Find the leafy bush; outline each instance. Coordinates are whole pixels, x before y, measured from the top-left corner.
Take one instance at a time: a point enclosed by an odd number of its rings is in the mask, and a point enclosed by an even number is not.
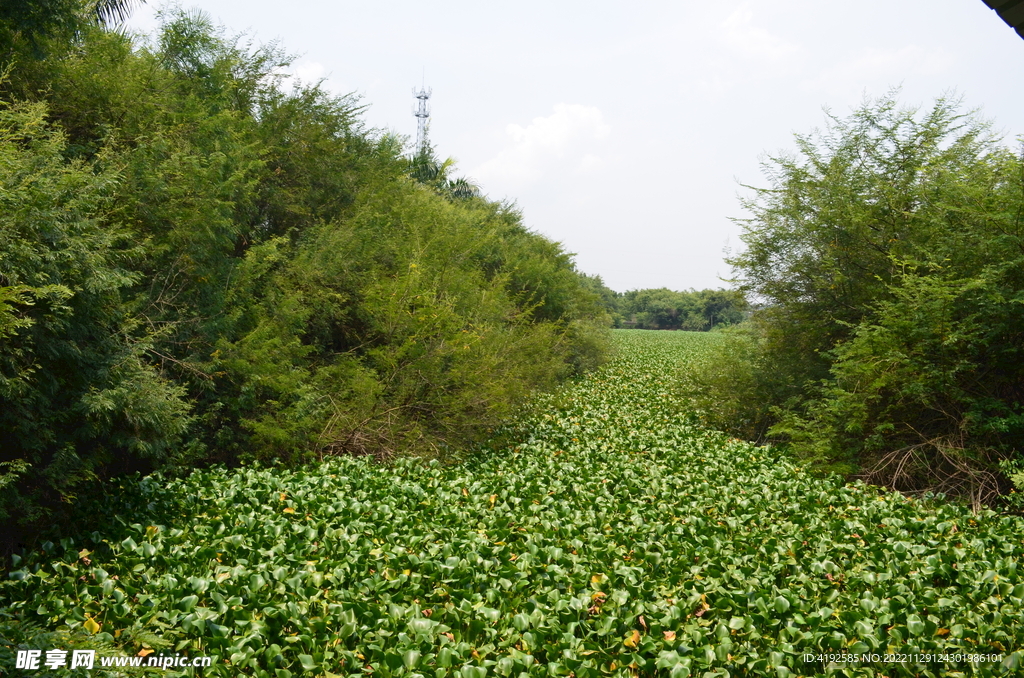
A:
[[[1024,191],[1022,162],[989,133],[986,122],[959,111],[956,101],[940,100],[925,114],[899,108],[892,95],[864,105],[845,120],[831,117],[825,131],[796,137],[799,155],[769,158],[765,170],[772,184],[744,203],[753,216],[743,222],[746,251],[731,260],[745,289],[760,305],[751,328],[756,356],[749,359],[747,420],[774,423],[768,437],[788,441],[806,458],[849,472],[859,469],[867,479],[907,491],[941,491],[968,496],[977,507],[1008,487],[998,462],[1019,454],[1024,437],[1021,346],[1024,335],[1024,264],[1020,215]],[[732,402],[710,375],[695,379],[712,387],[725,404]]]
[[[855,335],[834,349],[833,379],[823,386],[818,397],[805,405],[800,416],[789,412],[774,430],[786,433],[798,450],[826,445],[831,448],[817,451],[821,456],[834,458],[845,453],[863,459],[877,459],[869,478],[885,481],[899,489],[913,490],[924,487],[969,497],[976,507],[993,500],[1005,487],[998,471],[999,461],[1013,455],[1024,426],[1016,384],[1006,382],[1018,369],[1020,345],[1007,342],[1006,330],[1019,337],[1022,318],[1015,302],[988,277],[951,280],[942,275],[922,275],[908,271],[893,290],[894,299],[879,303],[874,318],[857,326]]]
[[[117,181],[109,156],[99,158],[95,166],[66,161],[67,137],[46,122],[46,108],[42,104],[0,105],[0,283],[2,291],[0,368],[0,438],[7,487],[0,505],[0,520],[36,520],[55,502],[76,494],[104,466],[125,470],[135,463],[160,462],[179,441],[189,422],[184,390],[162,376],[145,358],[155,339],[121,302],[121,293],[139,279],[130,267],[140,251],[130,243],[127,230],[105,222]],[[36,483],[13,482],[13,473],[37,478]]]
[[[764,338],[753,330],[749,324],[744,324],[722,332],[709,334],[705,341],[704,350],[690,354],[675,372],[677,395],[691,403],[707,426],[750,441],[764,444],[772,419],[760,406],[767,400],[777,401],[780,395],[772,390],[780,385],[773,382],[773,376],[781,375],[766,359],[770,354],[759,344]]]

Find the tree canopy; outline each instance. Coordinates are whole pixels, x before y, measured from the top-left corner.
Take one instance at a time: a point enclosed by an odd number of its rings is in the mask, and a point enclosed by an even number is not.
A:
[[[738,323],[745,319],[747,304],[741,292],[730,290],[703,290],[675,291],[664,288],[627,291],[618,299],[618,308],[621,326],[642,329],[669,329],[695,331],[705,331]]]

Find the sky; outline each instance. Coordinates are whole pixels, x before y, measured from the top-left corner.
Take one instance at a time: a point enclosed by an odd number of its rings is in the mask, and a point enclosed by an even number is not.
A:
[[[794,148],[793,135],[824,126],[826,109],[842,117],[864,101],[899,87],[902,104],[925,108],[942,95],[959,94],[966,108],[979,109],[1013,145],[1024,131],[1024,90],[1017,81],[1024,70],[1024,41],[980,0],[861,0],[841,3],[816,0],[640,0],[636,3],[564,0],[519,0],[514,3],[445,0],[353,2],[318,0],[183,0],[181,7],[203,9],[232,35],[244,33],[259,44],[275,41],[294,58],[289,75],[307,82],[321,81],[331,92],[360,96],[366,125],[415,138],[413,87],[431,87],[430,139],[439,156],[455,158],[459,174],[479,184],[490,199],[514,201],[528,227],[562,243],[585,274],[598,275],[615,291],[662,287],[679,290],[728,287],[732,272],[724,258],[743,249],[740,197],[751,194],[744,186],[765,186],[762,159]],[[161,0],[138,7],[127,27],[144,33],[156,29]]]

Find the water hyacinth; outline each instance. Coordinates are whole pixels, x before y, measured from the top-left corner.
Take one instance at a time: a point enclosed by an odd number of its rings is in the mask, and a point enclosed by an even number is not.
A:
[[[216,656],[204,676],[627,676],[841,675],[846,676],[1014,675],[1024,646],[1024,582],[1018,568],[1024,548],[1021,520],[938,501],[914,500],[870,486],[811,476],[775,449],[754,446],[708,429],[671,394],[671,374],[683,357],[705,350],[715,335],[621,330],[616,362],[542,401],[540,408],[505,432],[506,448],[483,450],[458,465],[402,459],[383,467],[366,458],[343,458],[300,470],[256,468],[200,470],[183,480],[142,479],[135,488],[146,500],[111,519],[109,528],[52,544],[17,561],[0,588],[0,604],[18,623],[66,633],[69,643],[104,642],[126,654],[156,650]],[[983,655],[989,662],[956,661],[957,655]]]

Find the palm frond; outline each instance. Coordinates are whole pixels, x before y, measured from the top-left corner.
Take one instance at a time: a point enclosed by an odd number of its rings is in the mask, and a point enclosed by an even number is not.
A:
[[[136,6],[144,4],[145,0],[97,0],[94,9],[97,21],[102,25],[109,28],[119,25],[128,19]]]

